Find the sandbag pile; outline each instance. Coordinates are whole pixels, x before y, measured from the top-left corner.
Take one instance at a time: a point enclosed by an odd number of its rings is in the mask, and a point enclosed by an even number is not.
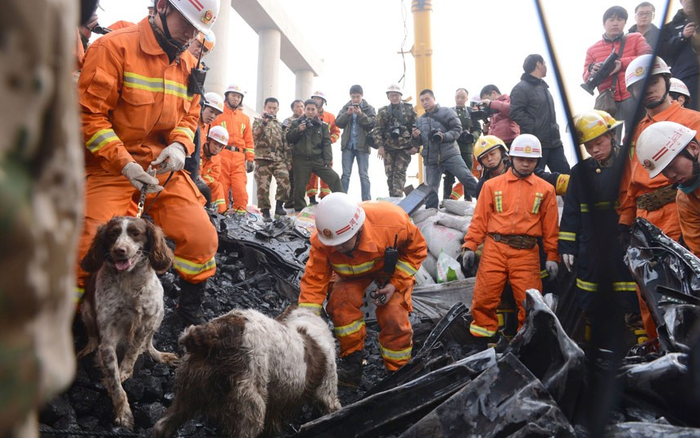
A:
[[[428,246],[428,254],[416,276],[416,281],[418,285],[441,283],[458,280],[466,278],[462,272],[457,258],[461,255],[463,243],[473,216],[475,203],[468,201],[444,200],[442,209],[421,209],[415,212],[411,217],[426,239]]]

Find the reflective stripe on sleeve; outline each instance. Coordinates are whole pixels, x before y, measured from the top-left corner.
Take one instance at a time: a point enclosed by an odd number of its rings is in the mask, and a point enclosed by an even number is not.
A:
[[[86,143],[86,146],[90,152],[95,153],[109,143],[115,141],[119,141],[120,139],[112,129],[103,129],[94,134]]]
[[[334,332],[337,337],[345,337],[356,333],[362,329],[365,325],[365,322],[362,318],[361,320],[357,320],[347,325],[343,326],[337,326],[334,328]]]
[[[576,233],[572,232],[559,231],[559,240],[570,241],[575,242],[576,240]]]

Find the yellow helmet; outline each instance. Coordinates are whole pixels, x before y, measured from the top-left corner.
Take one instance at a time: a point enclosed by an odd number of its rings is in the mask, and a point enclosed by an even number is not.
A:
[[[579,114],[574,117],[574,124],[577,140],[580,144],[584,144],[597,138],[613,129],[620,124],[620,122],[616,122],[611,125],[606,121],[606,117],[600,113],[605,113],[602,111],[593,110]],[[615,120],[605,112],[610,121],[614,121]]]
[[[605,111],[601,110],[593,110],[596,112],[600,114],[603,118],[610,129],[612,129],[616,128],[624,123],[623,121],[617,121],[615,118]]]
[[[506,154],[508,153],[508,148],[502,140],[496,136],[492,135],[486,135],[479,138],[474,146],[474,150],[473,153],[479,163],[482,156],[490,151],[495,148],[501,147]]]

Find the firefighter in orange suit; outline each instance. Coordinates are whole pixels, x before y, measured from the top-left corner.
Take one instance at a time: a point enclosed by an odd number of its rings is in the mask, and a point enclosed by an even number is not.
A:
[[[675,122],[664,121],[654,124],[641,134],[637,146],[637,156],[640,163],[649,173],[652,180],[662,174],[678,185],[677,202],[680,224],[683,234],[684,243],[693,254],[700,257],[700,164],[698,158],[700,154],[700,145],[697,139],[697,131],[688,128]]]
[[[676,189],[671,181],[663,175],[651,179],[648,173],[638,161],[635,146],[641,134],[652,124],[662,121],[671,121],[676,122],[696,131],[700,130],[700,113],[681,107],[679,103],[672,100],[669,95],[671,74],[670,69],[661,58],[650,55],[644,55],[632,60],[626,71],[626,82],[628,90],[645,106],[646,115],[637,125],[632,136],[630,154],[620,186],[620,233],[623,248],[628,247],[630,238],[629,229],[636,217],[644,218],[659,228],[669,237],[677,241],[681,239],[681,232],[676,201]],[[656,328],[645,302],[637,289],[641,312],[646,331],[650,338],[656,338]],[[641,96],[644,80],[650,74],[646,94]]]
[[[201,301],[207,278],[214,274],[216,268],[214,256],[218,245],[217,235],[203,207],[204,199],[187,173],[182,171],[186,156],[194,151],[193,139],[200,111],[200,97],[188,92],[188,81],[193,64],[182,54],[188,41],[195,37],[197,31],[209,32],[219,10],[220,0],[199,0],[199,4],[174,0],[157,0],[157,13],[134,26],[110,33],[93,43],[87,51],[78,85],[82,115],[82,127],[86,153],[86,191],[85,220],[79,248],[79,260],[86,254],[98,227],[114,216],[126,214],[132,199],[138,200],[143,187],[148,194],[145,205],[150,206],[149,215],[176,244],[174,265],[182,280],[178,310],[185,323],[202,323]],[[80,270],[78,286],[83,288],[87,274]],[[150,165],[159,170],[157,177],[149,175],[146,170]],[[172,176],[164,188],[164,183],[172,171]],[[162,191],[154,203],[156,191]]]
[[[558,228],[558,209],[554,186],[533,174],[542,153],[541,144],[535,135],[521,134],[512,143],[510,153],[512,167],[505,173],[489,180],[484,184],[464,243],[463,265],[468,271],[473,268],[476,248],[484,241],[480,264],[477,272],[471,311],[473,319],[470,329],[471,334],[485,347],[488,340],[494,340],[499,326],[496,310],[501,300],[501,296],[506,281],[510,282],[518,310],[519,329],[525,320],[524,302],[526,289],[542,290],[540,271],[540,259],[537,239],[541,236],[547,257],[546,266],[547,273],[553,278],[557,276],[559,257],[557,250]]]
[[[311,237],[311,251],[301,283],[299,306],[312,308],[320,312],[328,293],[332,278],[336,278],[328,301],[327,310],[333,321],[335,334],[339,342],[342,361],[339,367],[339,382],[347,386],[358,387],[362,374],[362,358],[366,329],[361,308],[366,289],[373,282],[377,283],[376,314],[381,330],[379,337],[380,350],[386,368],[392,372],[406,364],[411,357],[413,333],[408,316],[412,309],[411,293],[414,285],[414,276],[427,254],[427,245],[423,236],[404,211],[397,206],[384,202],[370,202],[359,204],[342,192],[334,192],[319,203],[316,212],[316,230]],[[389,247],[398,249],[393,274],[383,272],[385,262],[391,259],[387,253]]]
[[[217,210],[221,214],[225,213],[226,209],[223,188],[219,182],[219,178],[221,171],[221,162],[219,154],[225,148],[228,143],[229,138],[227,130],[221,126],[214,126],[207,132],[207,140],[201,150],[201,156],[199,177],[206,183],[211,193],[211,203]]]
[[[318,104],[318,117],[329,126],[331,144],[334,144],[340,137],[340,131],[335,122],[335,115],[323,109],[327,101],[325,95],[322,91],[317,91],[312,94],[311,98],[315,100]],[[331,193],[330,187],[315,174],[312,172],[306,187],[306,194],[309,198],[310,204],[317,204],[316,196],[319,192],[318,186],[320,182],[320,199],[322,199],[326,196]]]
[[[246,188],[247,182],[247,173],[254,172],[254,142],[250,118],[242,110],[242,103],[245,93],[238,85],[230,85],[224,94],[225,104],[224,113],[217,117],[212,126],[220,125],[226,128],[229,134],[229,144],[221,154],[222,169],[220,178],[228,208],[233,214],[245,214],[247,210],[248,196]],[[230,203],[229,192],[234,200]]]

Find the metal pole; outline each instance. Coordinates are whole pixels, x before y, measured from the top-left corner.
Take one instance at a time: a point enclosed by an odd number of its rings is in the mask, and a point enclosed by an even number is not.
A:
[[[414,45],[411,52],[415,60],[416,84],[416,96],[419,96],[422,90],[428,88],[432,88],[432,56],[431,33],[431,22],[432,0],[413,0],[411,9],[413,14],[414,22]],[[419,173],[418,177],[420,184],[424,181],[422,156],[418,154],[419,164]],[[424,112],[418,101],[415,106],[419,116]]]

